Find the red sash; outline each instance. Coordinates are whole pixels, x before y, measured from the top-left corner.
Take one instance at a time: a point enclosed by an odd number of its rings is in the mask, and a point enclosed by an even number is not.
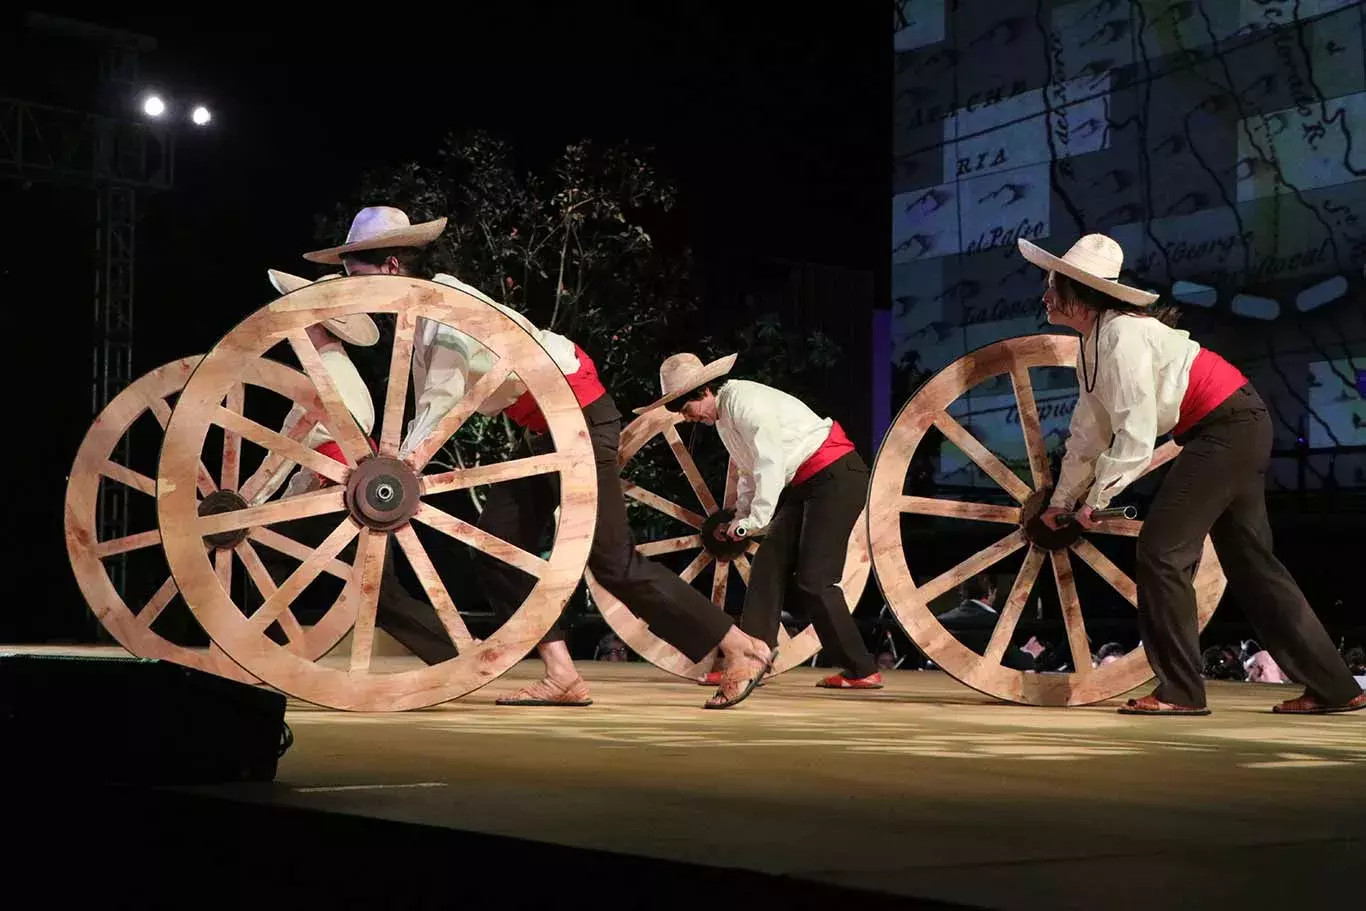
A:
[[[791,485],[800,484],[848,453],[854,451],[854,444],[848,439],[839,423],[834,421],[825,441],[798,469],[792,480]]]
[[[337,442],[329,440],[316,447],[315,451],[343,464],[348,464],[341,448]],[[333,485],[334,481],[319,475],[318,479],[324,487]],[[374,440],[367,438],[371,448],[372,452],[377,452],[377,446]]]
[[[579,369],[566,377],[580,407],[587,407],[607,393],[600,380],[596,368],[591,358],[576,344],[575,352],[580,364]],[[514,424],[538,433],[548,432],[548,425],[533,396],[527,391],[503,412]]]
[[[1179,410],[1179,419],[1172,431],[1173,436],[1184,433],[1249,381],[1239,370],[1216,353],[1202,347],[1193,362],[1186,391]]]

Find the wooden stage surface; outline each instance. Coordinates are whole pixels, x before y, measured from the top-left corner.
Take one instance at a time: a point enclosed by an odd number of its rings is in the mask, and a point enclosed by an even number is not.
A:
[[[290,702],[287,718],[296,738],[273,783],[189,789],[246,802],[312,809],[792,876],[800,879],[981,907],[1007,909],[1240,908],[1326,907],[1331,899],[1358,896],[1366,853],[1366,712],[1326,717],[1274,717],[1268,708],[1299,688],[1217,682],[1210,686],[1212,717],[1132,718],[1114,713],[1117,703],[1061,710],[1011,706],[981,696],[937,672],[891,671],[886,689],[862,694],[815,689],[820,672],[805,667],[779,677],[734,711],[702,711],[707,690],[638,663],[582,663],[596,703],[590,708],[512,708],[493,705],[539,667],[526,662],[484,689],[436,708],[393,714],[351,714]],[[377,658],[396,667],[411,659]]]

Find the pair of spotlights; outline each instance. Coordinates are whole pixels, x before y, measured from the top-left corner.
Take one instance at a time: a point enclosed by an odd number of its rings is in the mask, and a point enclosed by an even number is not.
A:
[[[158,94],[149,94],[142,99],[141,110],[147,116],[154,119],[159,119],[167,113],[168,107],[165,101]],[[190,114],[190,119],[196,126],[206,126],[211,120],[211,114],[207,107],[200,105],[193,108]]]

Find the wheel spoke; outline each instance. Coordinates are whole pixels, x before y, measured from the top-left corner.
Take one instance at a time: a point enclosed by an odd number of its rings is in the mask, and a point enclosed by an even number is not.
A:
[[[410,373],[416,321],[411,310],[401,310],[396,319],[384,409],[381,422],[380,454],[389,457],[396,457],[402,435],[402,420],[407,399],[408,384]]]
[[[387,533],[367,528],[361,530],[358,545],[356,564],[360,572],[360,579],[357,614],[353,628],[349,670],[351,674],[368,673],[372,655],[380,581],[389,537]]]
[[[169,604],[178,591],[174,578],[168,577],[157,590],[149,600],[135,616],[138,623],[148,630]]]
[[[438,474],[421,476],[420,481],[423,495],[428,495],[493,484],[564,470],[567,466],[564,455],[552,453],[510,460],[502,462],[456,469]]]
[[[706,514],[709,515],[718,511],[716,500],[706,484],[691,455],[682,440],[674,424],[664,428],[663,434]]]
[[[264,599],[268,599],[276,590],[276,586],[269,572],[248,539],[244,539],[235,548],[237,555],[242,562],[253,584]],[[290,609],[287,607],[278,615],[277,620],[285,634],[291,651],[302,647],[305,641],[304,631]]]
[[[481,404],[501,386],[511,372],[512,365],[504,358],[500,358],[485,375],[470,388],[462,399],[448,412],[441,419],[431,431],[407,457],[408,464],[419,473],[452,435],[456,433]]]
[[[953,417],[945,411],[937,414],[933,422],[936,427],[975,464],[1020,503],[1024,503],[1031,495],[1030,488]]]
[[[411,525],[405,525],[395,531],[396,538],[450,638],[457,648],[461,649],[475,642],[435,568]]]
[[[159,545],[161,541],[160,530],[152,530],[97,543],[92,550],[98,558],[104,558]]]
[[[734,508],[738,497],[738,468],[733,460],[728,460],[727,471],[723,496],[723,507],[728,508]]]
[[[317,474],[339,484],[345,483],[347,467],[329,457],[308,448],[293,439],[220,406],[213,416],[213,423],[235,432],[268,450],[279,453],[296,463],[305,466]]]
[[[707,551],[703,550],[679,575],[686,582],[691,583],[712,560],[712,555]]]
[[[118,482],[138,491],[151,496],[156,496],[156,482],[151,478],[106,458],[99,468],[99,472],[101,476]]]
[[[713,570],[712,603],[724,610],[726,602],[727,585],[729,577],[730,561],[717,559],[714,564]]]
[[[225,593],[230,598],[232,597],[231,576],[233,550],[216,550],[213,557],[215,574]]]
[[[702,547],[703,543],[700,533],[640,544],[636,548],[637,552],[646,557],[650,557]]]
[[[225,490],[237,490],[240,480],[240,465],[242,445],[241,435],[225,428],[219,479],[219,486]],[[230,388],[226,399],[227,403],[226,408],[238,415],[243,415],[245,389],[241,383],[235,383]]]
[[[293,557],[303,563],[315,549],[265,527],[253,527],[248,534],[249,539],[278,552]],[[348,581],[353,573],[353,566],[338,559],[333,559],[324,565],[322,571]]]
[[[1067,550],[1050,552],[1055,580],[1060,600],[1063,617],[1073,661],[1074,673],[1082,677],[1091,671],[1091,655],[1073,572]]]
[[[914,496],[902,496],[899,500],[899,508],[900,512],[1012,524],[1020,524],[1020,508],[934,498],[929,498]]]
[[[411,518],[448,535],[465,544],[538,578],[544,575],[550,565],[546,560],[443,511],[423,501]]]
[[[1045,551],[1035,546],[1031,546],[1016,576],[1007,600],[1001,612],[984,653],[985,661],[999,665],[1012,638],[1025,605],[1040,572]]]
[[[1028,543],[1023,529],[1016,529],[1014,532],[917,588],[919,597],[926,603],[954,589],[963,582],[988,568]]]
[[[281,523],[297,519],[338,512],[345,510],[342,489],[333,487],[234,511],[199,517],[195,526],[197,533],[204,535]]]
[[[1129,537],[1137,537],[1142,529],[1142,520],[1124,519],[1108,519],[1099,521],[1089,529],[1087,533],[1105,534]]]
[[[731,562],[744,583],[748,586],[750,578],[751,563],[747,556],[741,555]]]
[[[1010,374],[1020,420],[1020,425],[1024,436],[1035,489],[1043,489],[1052,486],[1051,471],[1041,423],[1030,377],[1026,366],[1017,363],[1012,365]]]
[[[1079,538],[1071,544],[1071,549],[1089,565],[1133,606],[1137,609],[1137,594],[1136,583],[1114,564],[1108,557],[1085,538]]]
[[[271,450],[258,468],[239,490],[239,494],[249,503],[256,505],[270,499],[284,482],[291,469],[297,464],[278,451]],[[296,404],[291,410],[280,430],[280,435],[300,444],[315,424],[321,423],[323,417],[320,412],[309,411]]]
[[[168,425],[172,411],[171,407],[162,397],[149,397],[145,403],[147,407],[153,414],[164,432]],[[206,496],[214,492],[218,489],[211,474],[201,460],[197,467],[196,485],[201,496]]]
[[[1173,441],[1168,441],[1156,449],[1149,463],[1138,477],[1141,478],[1154,471],[1177,457],[1180,453],[1181,447]]]
[[[265,601],[248,619],[249,626],[260,635],[287,610],[296,598],[322,571],[324,566],[341,552],[358,533],[360,527],[348,519],[341,522],[328,536]]]
[[[335,382],[323,363],[319,352],[304,328],[290,331],[286,336],[302,367],[312,382],[328,416],[327,428],[352,467],[371,454],[370,447],[354,417],[346,406]]]
[[[700,529],[705,520],[703,516],[699,515],[633,483],[627,482],[623,481],[623,491],[625,495],[678,520],[691,527]]]

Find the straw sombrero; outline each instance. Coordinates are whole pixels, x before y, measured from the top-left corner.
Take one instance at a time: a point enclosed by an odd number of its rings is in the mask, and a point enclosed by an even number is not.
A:
[[[1101,234],[1089,234],[1079,239],[1063,257],[1057,257],[1028,240],[1021,238],[1017,241],[1018,250],[1031,263],[1047,271],[1056,271],[1129,305],[1145,308],[1158,299],[1159,295],[1126,285],[1117,281],[1123,264],[1124,254],[1120,244],[1108,236]]]
[[[408,215],[398,208],[387,206],[372,206],[360,210],[355,216],[343,245],[302,254],[307,261],[325,264],[340,264],[343,253],[397,247],[425,247],[441,234],[447,222],[445,217],[414,225],[410,223]]]
[[[380,333],[377,325],[369,315],[364,313],[358,313],[334,317],[323,322],[325,328],[344,342],[363,347],[373,346],[379,341]],[[280,294],[285,295],[315,282],[304,278],[272,269],[268,269],[268,276],[272,284]],[[319,282],[344,277],[338,273],[324,276],[316,280]]]
[[[705,365],[695,354],[681,352],[666,359],[660,368],[661,398],[644,407],[633,409],[635,414],[640,415],[659,407],[728,373],[739,355],[732,354]]]

